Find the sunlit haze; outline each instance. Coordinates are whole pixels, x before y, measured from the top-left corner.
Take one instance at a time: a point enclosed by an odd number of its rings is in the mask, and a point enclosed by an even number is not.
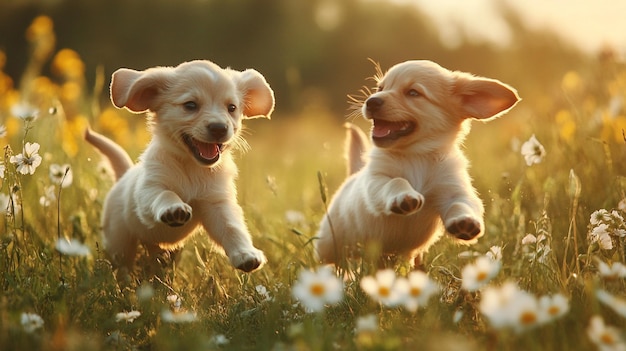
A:
[[[520,13],[523,22],[529,29],[547,29],[553,31],[585,52],[593,53],[607,45],[613,46],[617,51],[623,52],[626,45],[626,22],[624,18],[626,11],[626,1],[602,0],[593,1],[583,0],[476,0],[470,1],[448,0],[416,0],[409,3],[414,3],[431,18],[438,28],[443,44],[450,47],[454,47],[461,43],[463,39],[485,41],[499,45],[509,45],[511,38],[510,30],[498,7],[507,7]],[[404,0],[393,0],[402,4],[410,1]]]

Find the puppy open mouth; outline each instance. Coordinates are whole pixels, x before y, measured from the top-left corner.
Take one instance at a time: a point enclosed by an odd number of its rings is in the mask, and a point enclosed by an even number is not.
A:
[[[216,163],[219,159],[222,151],[224,147],[224,144],[214,143],[208,143],[200,141],[194,138],[187,134],[183,134],[183,139],[185,143],[193,154],[196,159],[202,164],[207,165],[212,165]]]
[[[411,133],[415,130],[416,126],[415,122],[405,121],[388,121],[380,119],[373,119],[373,127],[371,132],[373,141],[377,141],[394,140],[407,135]]]

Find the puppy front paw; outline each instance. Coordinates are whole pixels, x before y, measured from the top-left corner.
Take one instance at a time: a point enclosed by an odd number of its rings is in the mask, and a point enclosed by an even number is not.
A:
[[[172,227],[178,227],[183,225],[191,219],[192,212],[192,208],[187,204],[183,203],[179,203],[171,206],[163,210],[158,217],[160,221]]]
[[[251,248],[253,249],[247,250],[239,251],[228,256],[233,266],[242,271],[247,272],[251,272],[258,269],[265,264],[267,260],[263,252],[255,248]]]
[[[464,241],[469,241],[475,239],[482,231],[482,226],[480,221],[470,216],[464,216],[462,217],[455,218],[446,223],[446,230],[451,234],[457,238]]]
[[[390,198],[388,201],[386,209],[390,213],[398,214],[403,215],[409,215],[415,213],[421,209],[424,203],[424,197],[419,193],[414,191],[412,192],[405,192]]]

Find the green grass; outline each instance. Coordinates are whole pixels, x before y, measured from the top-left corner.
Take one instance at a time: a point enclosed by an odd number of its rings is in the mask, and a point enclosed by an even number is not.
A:
[[[617,62],[595,64],[584,71],[572,72],[560,82],[549,82],[541,103],[530,98],[522,102],[512,113],[487,124],[476,123],[465,146],[472,163],[471,173],[485,203],[487,233],[475,247],[458,246],[446,237],[434,246],[426,257],[426,269],[442,289],[440,295],[415,313],[378,305],[360,289],[358,279],[375,271],[356,262],[345,272],[357,278],[346,281],[344,301],[319,313],[306,313],[290,293],[300,270],[316,267],[311,240],[325,211],[317,175],[321,173],[331,195],[345,177],[342,153],[344,131],[339,120],[323,109],[306,111],[297,116],[275,115],[273,120],[248,121],[250,152],[236,156],[240,168],[239,197],[256,245],[268,256],[268,264],[258,272],[246,275],[233,269],[202,232],[190,238],[177,263],[163,266],[142,255],[131,280],[118,280],[100,245],[100,218],[103,200],[113,181],[98,166],[99,156],[79,138],[86,121],[120,141],[136,157],[145,143],[142,120],[120,112],[97,108],[81,77],[63,76],[64,84],[76,84],[82,93],[72,98],[62,94],[69,87],[40,79],[20,92],[9,86],[0,98],[0,121],[9,131],[0,143],[4,148],[5,173],[0,193],[13,195],[20,210],[7,210],[0,220],[0,343],[3,349],[90,350],[120,349],[189,350],[214,349],[251,350],[395,350],[414,349],[439,350],[588,350],[594,348],[585,331],[592,315],[601,315],[606,323],[617,326],[624,337],[625,318],[598,301],[594,293],[601,288],[623,298],[626,285],[624,278],[610,281],[599,277],[596,260],[625,263],[624,238],[614,237],[614,248],[606,251],[588,241],[590,214],[599,209],[614,209],[626,195],[626,144],[621,137],[626,112],[623,106],[611,112],[611,101],[626,100],[626,68]],[[485,254],[493,245],[503,247],[502,268],[490,286],[514,280],[522,289],[537,295],[562,293],[569,299],[570,311],[558,320],[521,333],[493,328],[479,311],[481,292],[464,292],[460,287],[461,269],[472,261],[465,252]],[[46,186],[53,185],[47,173],[51,164],[71,164],[73,183],[67,188],[54,187],[56,198],[47,208],[39,204]],[[19,175],[9,158],[21,152],[24,142],[38,142],[43,160],[33,175]],[[541,163],[527,166],[516,144],[525,142],[534,133],[548,152]],[[181,298],[181,308],[197,313],[197,321],[189,323],[168,323],[160,313],[172,307],[167,297],[174,294]],[[89,257],[65,256],[54,249],[58,237],[76,238],[92,249]],[[27,125],[9,112],[20,97],[30,100],[40,111],[39,118]],[[533,259],[533,248],[520,243],[527,234],[546,235],[550,250],[543,260]],[[44,319],[43,327],[31,333],[25,332],[19,318],[23,312],[36,313]],[[378,318],[379,330],[368,333],[355,333],[357,318],[372,314]],[[116,322],[116,313],[137,310],[142,315],[133,322]],[[291,222],[286,219],[287,210],[302,213],[303,221]],[[270,300],[257,291],[257,285],[267,288]],[[222,345],[215,336],[224,336],[229,341]],[[399,274],[406,274],[403,266],[397,268]]]

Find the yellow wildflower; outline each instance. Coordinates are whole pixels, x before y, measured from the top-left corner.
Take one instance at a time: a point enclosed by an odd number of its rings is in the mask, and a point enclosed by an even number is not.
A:
[[[572,142],[576,131],[576,123],[570,111],[566,110],[561,110],[556,114],[555,119],[559,128],[559,133],[562,139],[568,142]]]
[[[567,93],[572,94],[580,93],[583,87],[583,82],[580,76],[577,72],[573,71],[569,71],[563,76],[561,84],[562,89]]]
[[[69,49],[61,49],[55,56],[52,63],[52,69],[55,74],[59,75],[71,80],[80,80],[84,78],[85,66],[78,53],[73,50]]]

